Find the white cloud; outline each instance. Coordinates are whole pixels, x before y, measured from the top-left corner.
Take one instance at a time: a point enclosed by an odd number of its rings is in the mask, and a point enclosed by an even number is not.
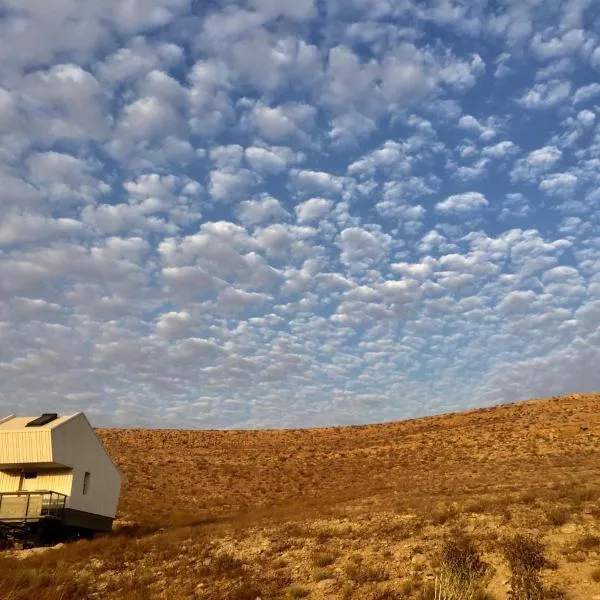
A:
[[[484,125],[477,119],[471,115],[463,115],[458,122],[458,126],[462,129],[478,133],[483,140],[487,141],[492,139],[495,137],[496,133],[495,129],[488,125]]]
[[[293,179],[295,187],[300,191],[304,191],[308,193],[313,192],[317,192],[333,194],[340,194],[344,186],[344,179],[327,172],[319,171],[294,169],[290,173]]]
[[[391,241],[389,236],[378,235],[357,227],[351,227],[343,230],[340,235],[340,243],[342,250],[340,258],[343,263],[354,269],[360,269],[375,263],[384,257],[386,253],[386,247]]]
[[[71,235],[81,233],[83,229],[82,223],[77,220],[66,218],[60,218],[54,219],[31,215],[11,215],[4,218],[0,224],[0,245],[7,246],[19,243],[30,242],[37,242],[55,239],[61,237],[67,237]]]
[[[546,109],[551,108],[565,101],[570,96],[571,90],[571,85],[570,81],[554,80],[547,83],[540,83],[536,84],[526,92],[523,95],[520,99],[521,104],[530,109]]]
[[[511,313],[524,312],[530,310],[536,298],[536,294],[531,290],[525,291],[512,291],[507,294],[498,305],[498,309],[500,313]]]
[[[333,206],[333,201],[322,198],[311,198],[295,207],[296,216],[299,223],[309,223],[321,219],[327,215]]]
[[[190,313],[186,311],[173,311],[160,314],[156,323],[156,329],[159,334],[167,338],[171,339],[175,337],[184,337],[190,333],[190,328],[193,324]]]
[[[210,176],[209,190],[211,195],[218,201],[231,202],[245,195],[251,187],[257,183],[257,179],[253,172],[245,169],[242,169],[232,172],[224,170],[215,170],[211,171]]]
[[[462,214],[468,213],[488,206],[488,202],[484,195],[478,192],[465,192],[467,193],[458,194],[447,197],[445,200],[438,202],[435,206],[436,211],[443,214],[449,214],[453,213]]]
[[[600,95],[600,83],[592,83],[578,88],[574,95],[573,100],[574,104],[585,102],[590,99],[599,95]]]
[[[248,118],[249,122],[261,136],[267,140],[276,142],[285,140],[291,137],[297,137],[304,138],[305,134],[312,129],[316,111],[314,107],[300,103],[291,103],[284,105],[272,107],[259,103],[253,106]]]
[[[173,134],[177,134],[183,131],[184,123],[180,111],[169,102],[153,96],[147,96],[138,99],[125,106],[122,110],[120,115],[115,138],[110,142],[109,147],[112,153],[118,158],[125,157],[130,154],[138,143],[147,144],[150,140],[155,141]]]
[[[593,67],[600,69],[600,46],[593,51],[593,52],[590,58],[590,61]]]
[[[526,159],[529,164],[530,165],[535,168],[548,168],[554,165],[562,156],[562,152],[555,146],[546,146],[530,152]]]
[[[578,113],[577,118],[584,126],[588,127],[592,125],[595,121],[595,117],[596,117],[595,113],[589,110],[583,110]]]
[[[178,64],[183,56],[183,51],[180,46],[170,43],[165,43],[154,46],[149,43],[144,36],[138,36],[131,39],[127,46],[120,48],[102,61],[95,69],[101,79],[112,84],[119,83],[129,80],[136,80],[156,68],[167,67]]]
[[[562,151],[554,145],[550,146],[545,146],[532,151],[524,158],[517,160],[510,174],[513,180],[534,180],[542,174],[553,168],[562,157]]]
[[[376,169],[381,168],[393,169],[397,173],[408,173],[410,170],[410,160],[407,155],[408,148],[401,144],[391,140],[387,140],[380,148],[352,163],[348,167],[348,173],[351,175],[373,175]]]
[[[485,63],[479,54],[474,54],[471,58],[471,62],[455,62],[441,69],[439,75],[441,80],[445,83],[457,89],[466,89],[475,86],[476,78],[485,71]]]
[[[540,189],[546,193],[552,195],[568,195],[572,194],[578,183],[577,177],[571,173],[566,172],[564,173],[552,173],[543,179],[540,184]]]
[[[586,38],[585,32],[581,29],[572,29],[560,37],[549,37],[539,33],[533,36],[531,43],[532,49],[537,56],[542,59],[550,59],[560,57],[577,52],[583,44]]]
[[[222,129],[234,113],[230,98],[231,85],[231,74],[229,68],[223,61],[215,59],[198,60],[194,65],[188,75],[191,84],[188,93],[188,98],[190,109],[190,115],[189,124],[194,132],[204,135],[214,135]]]
[[[315,235],[315,231],[312,227],[275,224],[259,230],[256,235],[257,242],[270,254],[274,256],[284,256],[289,255],[306,257],[306,255],[312,253],[312,248],[306,241]]]
[[[498,159],[512,155],[516,154],[520,151],[519,147],[511,141],[503,141],[491,146],[487,146],[483,148],[481,152],[483,156]]]
[[[280,152],[258,147],[245,148],[245,155],[248,162],[253,169],[261,173],[277,173],[283,171],[287,166],[289,162],[294,162],[294,156],[291,151],[285,152]]]
[[[26,77],[24,83],[24,90],[33,104],[32,111],[33,125],[38,135],[48,144],[58,140],[71,139],[78,140],[90,138],[95,139],[104,139],[109,133],[109,119],[106,112],[106,99],[99,83],[90,72],[75,64],[67,63],[55,65],[46,70],[35,71]]]
[[[259,199],[244,201],[239,203],[236,210],[239,219],[245,224],[255,224],[279,218],[285,218],[288,214],[277,199],[271,196],[266,195]]]
[[[520,193],[510,193],[505,196],[499,218],[501,220],[505,220],[511,218],[523,218],[528,216],[532,210],[531,205],[525,196]]]

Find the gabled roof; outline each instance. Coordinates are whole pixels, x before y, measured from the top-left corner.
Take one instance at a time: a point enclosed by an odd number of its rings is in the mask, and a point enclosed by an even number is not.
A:
[[[0,419],[0,433],[7,431],[34,431],[54,429],[69,421],[82,413],[73,413],[75,414],[59,416],[49,422],[39,426],[33,427],[26,426],[40,416],[17,417],[12,415]]]

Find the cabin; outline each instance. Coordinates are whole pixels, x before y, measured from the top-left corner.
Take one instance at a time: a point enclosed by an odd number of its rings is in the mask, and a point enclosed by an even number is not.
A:
[[[20,526],[52,522],[54,527],[91,532],[111,530],[117,507],[121,483],[121,475],[84,414],[80,412],[72,415],[60,416],[55,413],[46,413],[36,417],[17,417],[13,415],[0,419],[0,525],[5,527],[11,524]]]

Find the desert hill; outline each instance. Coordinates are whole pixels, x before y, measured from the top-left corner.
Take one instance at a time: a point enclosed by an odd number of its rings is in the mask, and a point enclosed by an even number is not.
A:
[[[489,567],[485,598],[505,599],[511,584],[502,552],[504,540],[520,532],[543,541],[547,560],[542,576],[548,597],[590,600],[600,597],[600,538],[600,395],[571,395],[382,425],[304,430],[216,431],[105,429],[97,431],[124,475],[118,527],[113,535],[42,552],[0,559],[0,590],[5,598],[42,598],[49,583],[52,598],[198,598],[232,600],[279,598],[354,598],[358,599],[433,598],[432,583],[440,568],[439,555],[445,541],[461,531],[470,538]]]

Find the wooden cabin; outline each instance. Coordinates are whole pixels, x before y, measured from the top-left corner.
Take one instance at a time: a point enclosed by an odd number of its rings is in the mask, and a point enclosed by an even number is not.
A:
[[[82,412],[67,416],[60,416],[54,413],[47,413],[37,417],[22,417],[10,416],[0,419],[0,524],[38,522],[51,520],[65,527],[91,531],[109,531],[116,514],[122,476]]]

